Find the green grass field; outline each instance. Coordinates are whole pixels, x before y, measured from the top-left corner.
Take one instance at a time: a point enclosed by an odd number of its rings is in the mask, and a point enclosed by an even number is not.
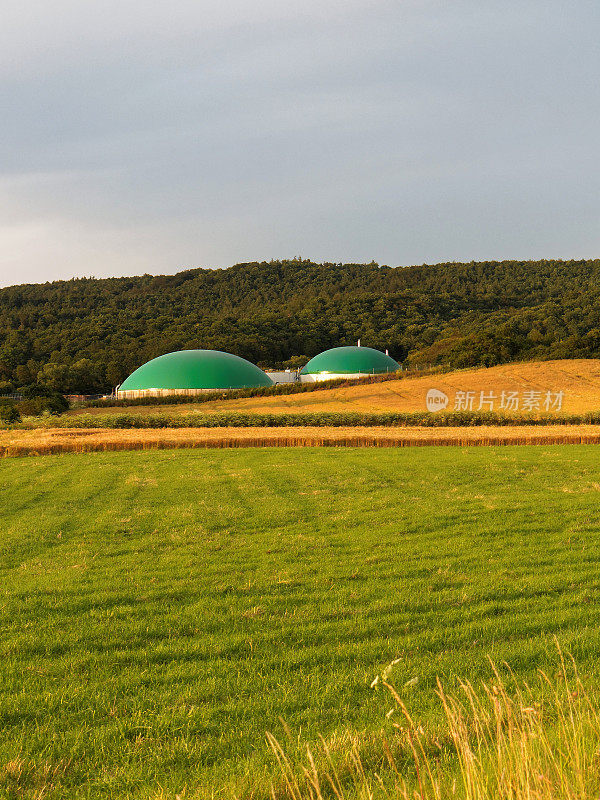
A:
[[[539,666],[553,671],[557,661],[553,635],[575,656],[582,671],[594,679],[600,647],[600,450],[590,446],[522,448],[280,449],[114,453],[5,460],[0,463],[0,798],[106,798],[267,796],[274,760],[264,741],[270,729],[291,749],[322,734],[331,742],[343,742],[345,732],[371,732],[390,726],[386,693],[369,685],[390,661],[400,658],[390,677],[416,718],[434,722],[438,712],[434,689],[437,674],[451,687],[457,675],[475,680],[491,673],[485,656],[508,661],[518,676],[529,680]]]

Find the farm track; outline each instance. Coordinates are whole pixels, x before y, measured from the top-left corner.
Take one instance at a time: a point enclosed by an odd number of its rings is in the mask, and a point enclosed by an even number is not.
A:
[[[321,428],[317,427],[255,428],[119,429],[80,429],[6,430],[0,431],[0,458],[91,452],[191,448],[310,447],[403,447],[426,446],[480,446],[600,444],[600,429],[593,425],[566,425],[559,428],[552,426],[449,428],[442,429],[373,427],[369,428]]]

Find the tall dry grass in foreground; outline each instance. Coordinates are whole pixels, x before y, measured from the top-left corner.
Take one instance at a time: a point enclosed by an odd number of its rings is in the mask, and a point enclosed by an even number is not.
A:
[[[279,784],[271,790],[272,800],[325,800],[332,798],[339,800],[444,800],[449,797],[470,800],[589,800],[600,796],[600,698],[588,694],[573,664],[567,668],[561,656],[561,671],[553,682],[541,671],[537,686],[517,682],[510,673],[510,689],[492,663],[493,679],[477,688],[469,682],[460,682],[457,692],[448,695],[438,680],[437,694],[443,711],[443,725],[435,731],[425,730],[411,715],[396,689],[383,681],[393,700],[401,721],[393,724],[393,733],[382,734],[379,758],[365,765],[361,740],[356,739],[343,760],[323,739],[317,751],[307,750],[304,763],[293,763],[275,737],[267,733],[267,740],[277,760],[281,775]]]

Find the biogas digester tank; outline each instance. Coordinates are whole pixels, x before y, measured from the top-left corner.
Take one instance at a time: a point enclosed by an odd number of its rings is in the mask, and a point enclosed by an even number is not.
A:
[[[338,378],[361,377],[368,375],[392,373],[400,369],[400,365],[388,355],[373,348],[358,346],[347,346],[333,348],[325,351],[312,358],[301,371],[301,380],[328,380]]]
[[[213,390],[266,387],[272,386],[273,382],[259,367],[240,357],[226,352],[213,350],[183,350],[160,356],[146,363],[133,372],[118,389],[118,396],[124,398],[177,394],[191,395]]]

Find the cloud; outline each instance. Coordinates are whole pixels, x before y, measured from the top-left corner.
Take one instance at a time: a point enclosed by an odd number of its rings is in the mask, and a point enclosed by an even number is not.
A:
[[[237,260],[303,255],[328,260],[376,260],[393,264],[452,259],[593,255],[597,251],[598,171],[596,149],[598,51],[596,41],[600,11],[593,2],[494,2],[418,0],[411,2],[233,2],[221,5],[179,1],[151,8],[137,1],[96,4],[65,2],[17,4],[9,0],[0,30],[0,102],[6,111],[0,143],[0,285],[14,282],[15,268],[30,281],[70,275],[175,271],[186,266],[225,266]]]

